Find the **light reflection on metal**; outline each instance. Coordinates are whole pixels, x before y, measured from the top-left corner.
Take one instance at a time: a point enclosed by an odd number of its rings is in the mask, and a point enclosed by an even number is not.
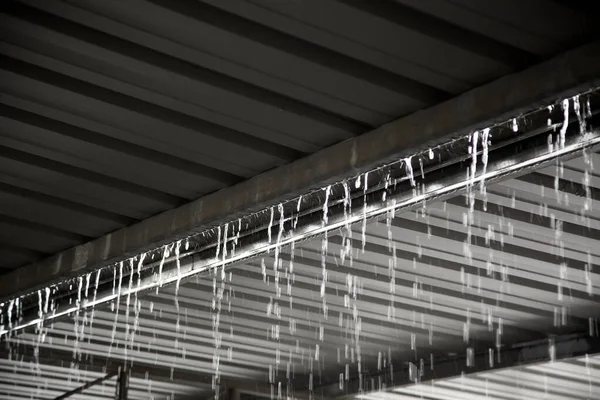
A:
[[[363,209],[352,211],[346,218],[342,215],[331,215],[326,227],[320,222],[298,227],[276,244],[267,240],[261,241],[236,249],[235,254],[225,260],[216,260],[212,257],[204,260],[190,260],[180,264],[179,270],[173,267],[163,272],[160,278],[156,274],[143,278],[137,287],[123,288],[120,293],[114,294],[110,291],[97,295],[96,299],[91,301],[84,299],[79,305],[63,307],[42,318],[30,318],[14,324],[10,330],[3,327],[0,332],[0,336],[17,331],[88,308],[115,300],[121,296],[127,296],[179,281],[224,265],[230,265],[283,246],[306,239],[362,221],[365,217],[369,219],[381,216],[392,210],[402,210],[421,204],[422,202],[457,194],[469,186],[482,181],[491,182],[540,166],[557,159],[575,155],[586,149],[593,148],[600,145],[600,130],[594,130],[581,135],[567,137],[565,146],[550,152],[545,143],[531,150],[522,152],[514,157],[490,163],[486,172],[467,180],[462,172],[428,184],[424,193],[416,195],[404,192],[390,197],[384,202],[379,201],[369,204]],[[180,259],[186,258],[186,254],[182,254]],[[169,257],[171,262],[175,257]]]

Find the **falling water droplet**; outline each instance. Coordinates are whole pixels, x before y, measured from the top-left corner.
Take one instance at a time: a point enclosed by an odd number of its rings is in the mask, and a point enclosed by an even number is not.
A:
[[[412,156],[411,156],[404,159],[404,163],[406,171],[407,176],[412,187],[416,187],[412,165]]]
[[[323,226],[327,225],[328,221],[328,211],[329,213],[328,203],[331,192],[331,185],[330,185],[325,188],[324,187],[325,197],[323,204],[323,213],[322,222]]]
[[[466,361],[467,367],[474,367],[474,350],[472,347],[468,347],[466,353]]]
[[[365,253],[366,238],[367,204],[368,177],[369,173],[368,172],[364,174],[363,197],[363,214],[361,234],[362,234],[362,253]]]
[[[270,210],[270,218],[268,227],[267,231],[268,237],[268,243],[270,244],[272,240],[272,238],[271,229],[273,224],[274,218],[274,207],[271,207]]]

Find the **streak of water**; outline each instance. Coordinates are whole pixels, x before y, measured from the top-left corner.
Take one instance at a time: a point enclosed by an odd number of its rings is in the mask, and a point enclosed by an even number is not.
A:
[[[328,217],[329,209],[328,204],[329,198],[331,194],[331,189],[332,191],[331,185],[330,185],[325,188],[324,189],[325,197],[322,208],[323,210],[322,222],[322,226],[326,226],[328,223]]]
[[[118,275],[117,292],[117,296],[115,299],[116,304],[115,315],[112,328],[111,341],[109,348],[108,354],[110,358],[113,345],[114,345],[116,333],[117,323],[119,315],[119,311],[121,295],[124,262],[122,260],[118,265]]]
[[[300,210],[302,202],[303,197],[301,194],[298,198],[298,200],[296,206],[296,215],[293,226],[293,229],[296,229],[298,221],[300,214]]]
[[[270,217],[267,231],[268,237],[268,243],[271,243],[272,239],[272,235],[271,231],[274,220],[274,207],[271,207],[270,210]]]
[[[181,269],[180,254],[181,240],[178,240],[175,244],[175,257],[177,272],[177,277],[175,289],[175,297],[177,298],[179,291],[180,284],[181,280]],[[140,260],[138,264],[138,276],[140,276],[140,272],[143,260],[143,257],[140,257]],[[141,280],[141,276],[138,282],[138,287]],[[141,255],[145,257],[145,254]],[[178,301],[177,303],[177,309],[178,307]]]
[[[412,156],[411,156],[404,159],[403,162],[405,166],[405,168],[406,174],[411,186],[415,189],[416,185],[412,164]],[[413,194],[416,194],[415,190],[414,192],[413,190]]]
[[[168,257],[169,253],[168,246],[164,244],[163,248],[161,260],[159,265],[158,280],[158,284],[156,288],[156,294],[158,294],[159,288],[162,287],[163,283],[163,270],[166,259]],[[119,286],[120,288],[120,283]]]
[[[99,269],[96,272],[95,282],[94,284],[93,303],[95,304],[97,296],[100,277],[102,271],[103,270]],[[89,327],[88,336],[88,343],[91,343],[91,339],[93,335],[93,324],[95,313],[95,307],[92,308],[92,309]],[[49,291],[47,287],[47,292],[49,296]],[[47,304],[45,308],[46,310],[47,308]]]
[[[219,260],[219,255],[221,248],[221,227],[220,224],[217,228],[217,242],[215,259],[218,260]]]
[[[368,179],[369,174],[368,172],[364,174],[363,195],[363,209],[362,230],[361,228],[362,236],[362,253],[366,252],[365,251],[366,237],[367,213],[367,206],[368,208],[367,201]]]

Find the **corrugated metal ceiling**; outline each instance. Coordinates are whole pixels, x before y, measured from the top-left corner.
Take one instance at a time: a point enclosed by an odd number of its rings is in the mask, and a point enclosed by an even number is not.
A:
[[[69,368],[74,361],[81,370],[92,370],[129,361],[138,377],[146,373],[157,393],[174,378],[183,393],[191,386],[203,394],[210,391],[210,379],[215,369],[216,354],[222,382],[235,382],[243,391],[265,393],[272,387],[276,396],[280,381],[284,397],[289,386],[302,394],[308,387],[311,370],[315,394],[343,395],[348,388],[337,389],[340,374],[355,380],[359,365],[364,375],[380,376],[378,365],[391,363],[397,368],[393,377],[383,376],[388,388],[407,379],[409,362],[419,367],[421,360],[439,359],[452,358],[463,359],[471,350],[476,354],[492,352],[494,360],[519,342],[582,332],[597,335],[600,241],[600,209],[596,195],[600,182],[589,166],[600,162],[598,153],[589,153],[582,157],[564,162],[557,189],[553,186],[557,167],[547,167],[523,176],[487,186],[485,196],[477,190],[472,224],[462,223],[470,208],[462,196],[397,215],[393,220],[373,221],[367,225],[365,249],[362,253],[361,225],[354,227],[353,264],[340,261],[341,235],[330,233],[327,243],[325,298],[321,296],[323,239],[296,244],[291,268],[291,249],[283,250],[281,271],[273,272],[274,253],[231,267],[224,288],[218,330],[222,335],[221,347],[215,351],[215,288],[212,276],[203,276],[152,292],[138,299],[122,299],[117,313],[103,306],[92,312],[80,312],[69,320],[54,320],[42,335],[26,332],[9,339],[11,360],[2,363],[20,368],[18,383],[11,374],[0,374],[0,392],[10,397],[15,384],[27,398],[49,398],[46,389],[60,384],[38,376],[36,362]],[[456,378],[397,390],[381,398],[430,398],[437,399],[480,398],[487,378],[491,398],[499,391],[507,390],[505,398],[542,392],[536,367],[548,374],[548,392],[560,399],[559,374],[577,374],[582,360],[520,369],[516,385],[511,370],[487,372],[474,377]],[[586,197],[580,183],[588,171],[591,197]],[[470,261],[463,253],[469,230],[471,234]],[[147,382],[136,380],[142,394]],[[582,218],[586,200],[591,206]],[[459,393],[462,378],[467,391]],[[508,392],[505,384],[518,387]],[[269,386],[269,370],[274,384]],[[32,350],[39,347],[37,359]]]
[[[4,390],[7,395],[0,395],[1,399],[18,399],[33,398],[35,392],[42,393],[40,398],[55,398],[90,381],[106,375],[100,372],[81,370],[75,367],[64,367],[48,365],[40,365],[39,370],[33,371],[28,363],[13,362],[2,359],[0,363],[0,373],[5,383],[8,379],[12,384],[0,384],[0,390]],[[170,382],[159,382],[141,378],[130,378],[129,399],[162,399],[175,394],[197,393],[198,389],[197,385],[192,386]],[[83,394],[70,396],[69,399],[99,399],[103,398],[114,399],[116,377],[87,389]],[[40,385],[41,391],[31,387],[31,376],[33,372]]]
[[[68,248],[235,183],[412,112],[427,107],[484,82],[522,68],[582,42],[597,29],[583,3],[575,6],[561,2],[519,1],[486,2],[472,1],[321,2],[136,0],[127,2],[12,0],[2,2],[0,20],[0,260],[5,271]]]

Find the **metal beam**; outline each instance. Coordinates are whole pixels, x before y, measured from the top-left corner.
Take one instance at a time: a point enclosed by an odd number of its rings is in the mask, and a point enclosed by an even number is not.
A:
[[[486,172],[466,180],[460,149],[467,155],[466,145],[471,143],[467,136],[452,141],[436,149],[441,161],[433,161],[439,166],[424,170],[423,175],[414,177],[416,187],[423,187],[424,193],[414,194],[409,180],[400,167],[407,162],[400,161],[379,169],[394,177],[391,186],[381,184],[367,185],[372,191],[368,193],[369,201],[364,194],[352,201],[353,209],[348,210],[343,201],[334,197],[327,202],[328,223],[322,224],[323,209],[319,197],[324,191],[318,190],[301,197],[310,207],[301,217],[298,213],[292,228],[283,234],[285,222],[283,218],[285,210],[281,211],[281,237],[275,242],[271,242],[271,224],[261,223],[261,216],[268,215],[268,209],[243,218],[252,227],[234,240],[230,227],[243,225],[241,217],[238,223],[224,224],[222,258],[215,258],[216,237],[213,231],[192,237],[192,241],[200,240],[190,251],[169,257],[166,250],[155,260],[147,264],[139,272],[137,286],[116,293],[110,285],[111,279],[92,298],[86,297],[82,303],[72,303],[74,292],[69,281],[65,281],[61,290],[67,296],[71,296],[71,301],[60,306],[41,318],[45,321],[63,317],[84,308],[90,308],[115,299],[120,296],[133,294],[173,283],[218,267],[224,267],[274,249],[363,221],[381,216],[393,210],[408,210],[421,205],[423,201],[442,200],[456,195],[481,182],[489,183],[545,166],[557,160],[576,156],[587,149],[596,148],[600,145],[600,130],[582,130],[583,125],[571,122],[565,133],[564,147],[557,148],[549,147],[546,132],[554,127],[547,125],[547,112],[545,107],[521,119],[521,123],[531,125],[534,131],[522,134],[515,138],[512,129],[507,129],[505,124],[496,126],[491,132],[496,142],[489,151]],[[20,300],[27,305],[27,317],[8,319],[8,329],[0,333],[14,332],[40,323],[37,297],[34,291],[32,296],[25,296]],[[346,181],[327,186],[328,191],[341,194]],[[382,171],[371,171],[371,176],[379,180]],[[428,178],[426,190],[422,183],[425,172]],[[285,204],[295,207],[299,202],[295,199]],[[586,121],[594,125],[598,119],[592,118]],[[500,138],[509,134],[508,143]],[[310,208],[316,201],[320,205],[315,209]],[[12,314],[8,311],[13,303],[7,305],[7,316]],[[230,251],[226,258],[225,243]],[[289,218],[287,222],[291,225],[294,218]],[[592,96],[597,90],[582,97]],[[543,116],[543,127],[538,126]],[[361,176],[367,180],[368,172]],[[133,257],[130,261],[133,272]],[[272,216],[275,208],[270,207]],[[233,252],[233,242],[237,243]],[[231,234],[226,242],[227,233]],[[355,200],[362,200],[357,205]]]
[[[120,369],[118,376],[118,381],[116,387],[116,400],[127,400],[128,396],[129,378],[129,370],[124,367]]]
[[[105,376],[98,378],[83,385],[64,394],[55,398],[54,400],[60,400],[65,399],[74,395],[81,393],[87,389],[95,385],[103,382],[113,377],[118,373],[112,372]]]
[[[240,400],[240,392],[238,389],[234,388],[230,388],[228,391],[227,400]]]
[[[62,252],[42,261],[33,263],[6,275],[0,282],[1,298],[7,298],[46,286],[52,282],[89,271],[157,247],[161,245],[231,220],[340,180],[366,171],[454,138],[549,104],[559,98],[573,95],[584,90],[600,86],[600,41],[596,41],[521,72],[510,75],[470,91],[446,102],[395,121],[358,137],[345,141],[299,160],[257,176],[234,186],[206,196],[180,207],[150,218],[87,243]]]
[[[416,383],[442,379],[459,376],[463,373],[467,374],[490,371],[498,369],[522,366],[536,363],[575,357],[600,352],[600,337],[592,337],[586,334],[570,334],[547,339],[516,344],[503,347],[498,353],[497,349],[478,351],[468,358],[465,354],[457,355],[452,355],[432,360],[427,354],[423,359],[423,364],[418,360],[413,360],[413,370],[412,377],[410,370],[411,366],[410,362],[399,363],[390,368],[370,373],[366,371],[362,378],[362,384],[357,376],[351,378],[341,390],[336,376],[330,382],[315,388],[315,395],[321,395],[326,398],[354,398],[360,389],[364,392],[381,390],[380,382],[385,384],[387,390]]]

